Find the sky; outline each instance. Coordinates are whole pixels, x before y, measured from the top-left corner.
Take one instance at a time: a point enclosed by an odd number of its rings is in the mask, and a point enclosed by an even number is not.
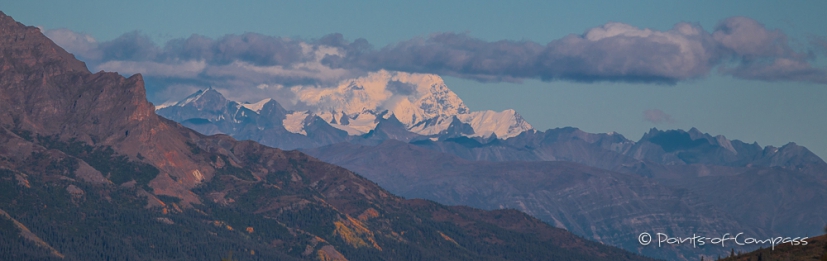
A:
[[[252,101],[265,96],[290,97],[286,87],[297,85],[330,85],[338,81],[380,69],[439,74],[472,111],[514,109],[537,129],[573,126],[588,132],[617,132],[635,141],[650,129],[688,129],[694,127],[711,134],[766,145],[780,146],[792,141],[807,147],[822,158],[827,157],[827,52],[827,1],[584,1],[572,2],[542,1],[238,1],[231,3],[223,1],[29,1],[4,2],[0,10],[25,24],[41,27],[48,36],[89,64],[90,69],[145,74],[149,99],[156,104],[184,96],[206,85],[217,85]]]

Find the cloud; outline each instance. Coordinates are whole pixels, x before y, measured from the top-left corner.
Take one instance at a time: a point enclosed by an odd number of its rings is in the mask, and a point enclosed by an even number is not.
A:
[[[266,93],[270,95],[292,96],[284,91],[276,88],[255,88],[263,84],[268,86],[319,85],[333,85],[344,79],[356,77],[365,74],[360,70],[334,68],[321,64],[320,60],[327,55],[334,55],[350,46],[359,46],[359,42],[350,43],[346,46],[338,47],[329,46],[314,42],[267,36],[251,33],[239,35],[229,35],[215,39],[195,35],[185,38],[170,40],[162,46],[158,45],[147,36],[137,31],[130,32],[110,41],[99,42],[87,34],[78,33],[65,29],[45,31],[48,37],[86,62],[92,71],[116,71],[126,75],[142,73],[147,81],[150,99],[157,102],[186,97],[181,91],[164,90],[168,88],[181,88],[189,90],[194,86],[223,88],[236,90],[236,94],[245,92],[256,93],[250,98],[259,98]],[[321,39],[333,44],[344,40],[336,40],[337,35]]]
[[[229,89],[248,90],[258,93],[265,89],[255,88],[260,85],[336,87],[339,81],[358,77],[381,70],[447,75],[485,82],[520,82],[526,79],[587,82],[611,81],[673,84],[677,82],[703,78],[714,72],[742,79],[765,81],[786,81],[827,83],[827,70],[813,66],[816,55],[811,52],[796,51],[789,46],[787,37],[781,30],[771,30],[754,20],[744,17],[732,17],[722,21],[709,32],[693,23],[678,23],[670,29],[662,31],[636,27],[621,23],[610,23],[542,44],[529,41],[485,41],[466,34],[440,33],[399,42],[377,49],[364,39],[349,41],[340,34],[331,34],[315,40],[308,40],[269,36],[253,33],[226,36],[215,39],[197,35],[171,40],[160,46],[138,31],[129,32],[113,40],[100,42],[88,35],[64,29],[44,31],[51,39],[86,62],[93,71],[104,70],[143,74],[149,81],[160,85],[148,89],[157,89],[207,85]],[[810,42],[817,48],[826,48],[823,39],[817,39]]]
[[[726,74],[730,74],[738,78],[768,81],[793,81],[823,83],[827,83],[827,76],[824,69],[815,68],[805,61],[796,59],[782,58],[776,58],[769,61],[756,62],[746,63],[733,68],[721,67],[720,71]]]
[[[465,34],[441,33],[397,43],[372,52],[349,53],[345,56],[327,57],[322,62],[333,67],[350,68],[361,68],[367,70],[384,69],[457,76],[482,81],[511,81],[518,82],[523,79],[534,78],[545,80],[565,80],[586,82],[607,81],[671,83],[705,77],[716,67],[722,67],[721,73],[744,79],[772,81],[794,81],[827,83],[827,72],[822,68],[814,68],[810,62],[814,57],[805,53],[796,52],[789,47],[787,37],[780,30],[769,30],[756,21],[743,17],[733,17],[720,22],[711,33],[695,24],[678,23],[672,29],[664,31],[637,28],[623,23],[611,23],[588,30],[583,35],[570,35],[543,45],[528,41],[507,41],[487,42]]]
[[[392,80],[387,83],[386,89],[391,92],[395,94],[400,94],[398,95],[406,96],[411,95],[417,92],[417,86],[414,84],[404,82],[396,80]]]
[[[128,61],[114,60],[103,63],[97,66],[98,69],[118,72],[124,74],[134,74],[139,73],[159,77],[196,78],[207,66],[203,60],[199,61],[191,61],[171,63],[164,63],[148,61]]]
[[[301,41],[293,40],[286,38],[268,36],[252,33],[246,33],[241,35],[229,35],[213,40],[202,36],[194,35],[186,39],[177,39],[169,41],[165,46],[164,50],[167,58],[189,60],[189,59],[204,60],[211,64],[225,65],[237,61],[241,61],[259,66],[287,65],[304,60],[305,56]]]
[[[155,43],[148,37],[137,31],[132,31],[110,41],[100,43],[99,48],[103,55],[102,59],[105,61],[154,61],[161,53],[161,51]]]
[[[625,24],[611,23],[601,27],[592,29],[582,35],[571,35],[548,44],[539,59],[539,77],[546,80],[560,79],[590,82],[608,80],[634,82],[656,82],[673,83],[678,81],[701,77],[707,74],[717,58],[714,49],[714,45],[699,26],[682,23],[667,31],[655,31],[648,29],[639,29]]]
[[[737,78],[767,81],[792,81],[822,83],[827,83],[827,71],[823,68],[817,68],[812,66],[811,62],[815,57],[812,53],[796,52],[789,46],[787,36],[779,30],[769,30],[756,21],[745,17],[731,17],[718,24],[711,35],[720,48],[721,55],[726,59],[719,69],[722,73],[731,75]]]
[[[518,81],[523,78],[532,77],[531,73],[524,70],[534,66],[542,48],[539,44],[528,42],[501,41],[491,43],[470,37],[464,34],[443,33],[433,35],[426,39],[418,38],[391,45],[374,52],[367,52],[357,48],[358,53],[348,53],[345,57],[328,56],[322,62],[335,67],[351,67],[360,68],[371,71],[382,69],[411,72],[432,73],[470,78],[482,81]]]
[[[671,115],[668,114],[658,109],[648,109],[643,112],[643,119],[648,122],[655,123],[653,124],[669,123],[673,123],[674,121]]]
[[[91,36],[87,34],[79,33],[66,29],[58,29],[54,30],[48,30],[43,33],[57,44],[69,52],[77,56],[83,60],[99,60],[102,58],[97,41]]]
[[[768,30],[756,21],[745,17],[733,17],[724,20],[717,25],[712,35],[713,39],[722,47],[735,54],[746,59],[753,59],[759,57],[764,57],[783,56],[792,52],[787,45],[787,40],[785,35],[778,30]]]

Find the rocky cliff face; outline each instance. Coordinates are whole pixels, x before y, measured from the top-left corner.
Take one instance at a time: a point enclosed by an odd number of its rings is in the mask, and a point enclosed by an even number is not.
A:
[[[35,27],[26,27],[0,12],[0,152],[0,209],[7,214],[0,217],[0,259],[86,260],[91,259],[153,259],[204,260],[231,251],[253,260],[536,260],[559,259],[594,260],[645,260],[638,256],[583,239],[515,211],[488,212],[462,207],[448,207],[424,200],[407,200],[394,196],[368,180],[342,168],[316,160],[299,152],[286,152],[249,141],[240,142],[226,135],[204,136],[155,114],[153,105],[146,101],[141,75],[125,78],[115,73],[89,73],[83,64],[45,38]],[[25,232],[38,236],[21,241],[15,236]]]
[[[141,75],[125,78],[115,73],[102,72],[94,74],[87,71],[84,64],[40,34],[39,29],[18,24],[6,15],[2,19],[3,34],[2,43],[2,73],[0,77],[2,104],[2,125],[8,129],[25,131],[45,136],[56,136],[62,139],[73,139],[97,146],[109,146],[135,160],[140,152],[146,162],[160,168],[161,176],[180,180],[169,187],[170,191],[166,192],[175,196],[183,196],[186,202],[199,202],[194,195],[176,195],[195,186],[205,177],[211,178],[213,170],[200,166],[187,152],[189,148],[184,141],[189,135],[198,136],[198,134],[181,131],[176,123],[157,117],[152,104],[146,101]]]

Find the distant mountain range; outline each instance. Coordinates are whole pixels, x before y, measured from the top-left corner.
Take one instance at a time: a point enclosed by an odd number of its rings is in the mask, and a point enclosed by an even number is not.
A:
[[[228,100],[214,88],[201,90],[180,101],[156,108],[159,115],[179,122],[204,134],[226,134],[239,139],[252,140],[267,145],[284,149],[312,148],[343,142],[376,145],[387,139],[404,141],[424,148],[456,155],[469,160],[504,161],[570,161],[604,169],[617,170],[646,162],[668,165],[685,165],[698,164],[733,167],[777,167],[804,172],[827,179],[827,163],[804,147],[791,143],[778,148],[772,146],[762,147],[755,143],[751,144],[703,133],[693,127],[690,131],[652,129],[636,142],[615,133],[595,134],[587,133],[571,127],[544,131],[536,131],[513,110],[471,112],[453,92],[449,90],[438,76],[381,71],[365,77],[348,81],[318,98],[319,105],[312,110],[294,111],[288,110],[271,97],[254,103],[248,103]],[[376,104],[383,102],[383,98],[372,98],[394,85],[409,85],[411,97],[403,99],[388,110]]]
[[[381,131],[390,131],[403,136],[396,137],[404,140],[416,138],[437,140],[441,137],[453,137],[458,136],[492,138],[505,138],[512,137],[532,128],[519,114],[512,110],[500,112],[488,111],[470,111],[458,96],[450,90],[438,76],[397,72],[379,71],[364,77],[343,82],[337,88],[298,90],[296,95],[306,110],[288,110],[271,97],[252,103],[247,103],[227,100],[221,93],[211,88],[199,91],[180,101],[158,106],[157,113],[206,134],[227,134],[237,138],[255,140],[264,144],[285,149],[314,147],[349,140],[348,136],[370,137]]]
[[[827,205],[822,204],[827,198],[827,163],[804,147],[791,143],[778,148],[710,135],[693,128],[688,131],[652,129],[636,142],[615,133],[592,134],[571,127],[537,131],[514,112],[470,112],[437,76],[398,73],[382,71],[363,78],[343,82],[338,88],[326,91],[337,94],[309,110],[297,111],[286,110],[272,98],[253,103],[229,101],[215,89],[202,90],[181,101],[160,107],[158,114],[205,134],[225,134],[285,149],[299,149],[324,161],[345,167],[362,175],[395,193],[410,198],[424,198],[451,205],[466,205],[487,209],[514,208],[587,238],[658,258],[692,260],[703,254],[709,256],[723,255],[729,248],[643,248],[636,240],[637,232],[656,231],[683,234],[703,233],[716,236],[737,231],[758,236],[785,235],[814,235],[827,221]],[[427,96],[430,103],[404,103],[395,110],[378,110],[370,95],[404,82],[420,92],[402,100],[418,101]]]
[[[37,27],[25,27],[0,11],[0,199],[0,260],[215,260],[231,251],[242,260],[651,260],[616,248],[587,240],[514,210],[485,211],[463,206],[445,206],[429,200],[400,198],[349,170],[320,161],[298,151],[284,151],[249,141],[238,141],[226,135],[205,136],[156,114],[153,105],[146,100],[143,78],[139,74],[126,78],[110,72],[91,73],[81,62],[46,38]],[[195,109],[214,108],[219,118],[203,118],[207,123],[224,118],[228,103],[215,106],[204,103]],[[326,125],[302,125],[309,140],[325,138],[313,127]],[[279,106],[250,106],[254,111],[278,114]],[[232,113],[252,111],[246,105]],[[209,90],[198,98],[209,96]]]

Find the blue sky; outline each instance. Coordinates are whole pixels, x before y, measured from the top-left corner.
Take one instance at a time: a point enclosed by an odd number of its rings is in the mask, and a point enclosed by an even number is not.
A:
[[[111,51],[97,52],[87,48],[90,66],[115,61],[151,62],[155,65],[198,66],[181,62],[169,63],[168,55],[181,55],[162,51],[167,42],[197,34],[211,41],[239,39],[222,37],[230,33],[245,41],[244,32],[276,37],[256,40],[277,42],[274,61],[257,61],[265,65],[294,63],[300,59],[286,54],[298,41],[319,44],[326,35],[339,32],[350,47],[362,37],[373,47],[372,53],[341,61],[338,66],[363,70],[386,68],[438,73],[472,110],[514,108],[538,129],[572,126],[591,132],[616,131],[635,141],[650,128],[668,129],[697,127],[704,132],[761,144],[779,146],[791,141],[806,146],[820,156],[827,157],[827,87],[821,75],[827,67],[826,56],[827,18],[822,14],[827,8],[825,1],[774,2],[770,1],[583,1],[576,3],[540,1],[372,1],[346,2],[342,1],[294,2],[148,1],[124,3],[108,1],[18,1],[3,4],[2,11],[21,22],[51,30],[65,28],[78,35],[87,35]],[[678,41],[703,44],[704,53],[715,57],[686,68],[688,59],[671,64],[658,58],[674,54],[669,48],[650,48],[652,41],[624,47],[620,44],[594,45],[578,57],[582,67],[577,70],[565,68],[566,63],[550,63],[541,68],[514,66],[520,64],[517,54],[529,53],[529,57],[558,57],[567,48],[583,46],[578,42],[568,45],[562,39],[582,41],[590,30],[610,28],[611,23],[620,23],[633,29],[675,34],[676,23],[683,23],[701,30],[706,40],[689,38]],[[736,25],[753,22],[761,25],[759,31],[771,34],[772,49],[750,49],[755,40],[735,42],[715,38],[716,27],[726,21]],[[468,63],[454,66],[457,60],[407,60],[399,53],[412,50],[408,57],[417,58],[435,46],[448,53],[456,52],[455,42],[464,56],[473,51],[493,53],[494,67],[470,68]],[[201,79],[161,77],[156,81],[150,76],[147,82],[151,102],[158,102],[166,96],[182,95],[153,86],[174,82],[195,85],[202,83]],[[637,57],[645,64],[617,71],[603,67],[614,64],[592,63],[598,51],[621,62]],[[146,52],[127,52],[144,40],[156,45],[152,62],[139,57]],[[778,75],[785,67],[768,67],[768,63],[785,59],[793,61],[809,75],[800,70]],[[305,81],[309,79],[280,78],[261,81]],[[137,37],[121,37],[137,29]],[[739,15],[747,20],[731,20]],[[443,38],[432,38],[441,32]],[[247,53],[239,53],[242,60]]]

